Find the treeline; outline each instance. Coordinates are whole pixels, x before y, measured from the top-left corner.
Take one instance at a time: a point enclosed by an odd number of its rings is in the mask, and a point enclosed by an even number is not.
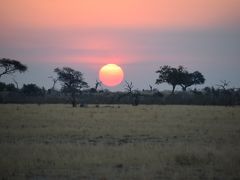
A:
[[[84,106],[87,104],[130,104],[134,105],[145,104],[160,104],[164,105],[171,104],[194,105],[220,105],[229,106],[240,105],[240,89],[226,88],[226,89],[210,87],[206,87],[198,91],[197,89],[185,91],[177,91],[173,94],[169,91],[161,92],[155,89],[151,90],[133,90],[131,95],[125,91],[123,92],[112,92],[106,89],[104,90],[98,90],[96,91],[90,88],[82,91],[81,93],[77,95],[76,100],[77,104]],[[62,90],[57,90],[41,88],[34,84],[24,84],[21,89],[17,89],[14,84],[8,84],[0,83],[0,103],[35,103],[39,104],[56,103],[72,103],[68,93],[67,93]]]
[[[220,84],[215,87],[206,87],[202,89],[194,89],[188,88],[193,85],[204,84],[205,80],[204,76],[199,71],[189,72],[182,65],[176,68],[168,66],[162,66],[155,72],[159,75],[156,80],[156,84],[167,83],[172,86],[172,91],[160,91],[157,89],[153,89],[152,85],[149,85],[149,90],[136,90],[132,82],[125,81],[124,87],[122,92],[112,92],[107,89],[100,88],[102,83],[97,80],[94,87],[89,87],[87,82],[84,79],[82,73],[68,67],[60,68],[55,68],[56,77],[50,76],[53,82],[53,87],[47,90],[43,87],[39,87],[35,84],[25,84],[19,89],[18,84],[15,80],[14,84],[7,84],[0,81],[0,103],[35,103],[39,104],[52,103],[71,103],[73,107],[81,106],[83,107],[89,104],[96,104],[97,107],[100,104],[131,104],[135,106],[142,104],[172,104],[195,105],[222,105],[229,106],[240,105],[240,89],[232,88],[229,87],[229,82],[225,81],[221,81]],[[12,74],[16,72],[25,72],[28,67],[15,60],[5,59],[0,59],[0,76]],[[55,87],[56,83],[60,83],[62,87],[60,90],[56,90]],[[180,86],[183,91],[175,91],[176,86]]]

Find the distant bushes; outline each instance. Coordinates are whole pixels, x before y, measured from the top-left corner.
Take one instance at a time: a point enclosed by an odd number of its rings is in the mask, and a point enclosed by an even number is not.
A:
[[[24,95],[31,96],[44,96],[46,92],[44,88],[41,88],[34,84],[24,84],[21,90],[21,91]]]
[[[0,92],[5,91],[12,92],[17,91],[17,88],[15,88],[14,84],[7,84],[0,82]]]
[[[158,104],[165,105],[169,104],[184,105],[220,105],[229,106],[240,105],[240,89],[217,89],[213,87],[206,87],[200,91],[196,89],[188,91],[180,91],[173,94],[170,92],[160,92],[156,90],[152,91],[138,91],[131,94],[124,92],[112,92],[108,90],[100,91],[91,91],[91,89],[83,91],[77,95],[77,100],[78,104],[131,104],[135,105],[142,104]],[[37,86],[34,84],[26,84],[20,89],[15,88],[13,84],[0,83],[0,103],[39,103],[37,104],[46,103],[71,103],[68,98],[68,94],[52,89],[46,90]]]

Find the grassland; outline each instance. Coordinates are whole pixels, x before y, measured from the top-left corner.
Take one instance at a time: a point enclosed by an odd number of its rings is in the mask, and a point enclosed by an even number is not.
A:
[[[0,179],[99,179],[204,179],[212,179],[216,180],[227,179],[235,180],[240,179],[240,107],[187,106],[141,106],[135,107],[123,105],[111,107],[103,105],[99,107],[90,106],[86,108],[72,108],[68,105],[0,105]]]

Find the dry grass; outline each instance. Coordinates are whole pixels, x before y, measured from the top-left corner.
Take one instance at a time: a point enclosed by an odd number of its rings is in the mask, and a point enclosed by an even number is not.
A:
[[[235,180],[240,179],[240,107],[186,106],[140,106],[136,107],[126,106],[105,107],[102,104],[99,108],[92,106],[85,108],[72,108],[68,105],[0,105],[0,179],[7,179],[131,179],[230,179]]]

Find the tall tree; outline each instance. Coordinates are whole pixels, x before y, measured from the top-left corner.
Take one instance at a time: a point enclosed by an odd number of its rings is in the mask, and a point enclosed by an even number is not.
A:
[[[205,79],[203,75],[198,71],[196,71],[192,73],[190,73],[186,71],[184,71],[181,76],[181,81],[180,86],[181,86],[183,91],[186,91],[187,88],[193,85],[203,84],[205,81]]]
[[[159,75],[158,79],[156,79],[156,84],[167,83],[171,85],[172,87],[172,94],[174,94],[175,89],[177,85],[180,85],[182,77],[182,74],[186,71],[184,67],[182,66],[177,67],[179,68],[175,68],[170,66],[164,65],[166,66],[160,66],[160,69],[155,72],[160,74]]]
[[[61,69],[57,68],[53,71],[56,72],[58,76],[58,79],[61,83],[62,81],[62,87],[65,92],[70,93],[70,97],[71,101],[73,107],[76,107],[77,103],[77,96],[81,91],[82,88],[87,88],[88,86],[87,82],[84,81],[83,74],[80,72],[72,69],[68,67],[64,67]]]
[[[10,59],[3,58],[1,59],[0,60],[0,78],[4,75],[8,74],[12,74],[16,72],[17,71],[21,73],[26,71],[27,70],[27,66],[24,65],[18,61]]]

